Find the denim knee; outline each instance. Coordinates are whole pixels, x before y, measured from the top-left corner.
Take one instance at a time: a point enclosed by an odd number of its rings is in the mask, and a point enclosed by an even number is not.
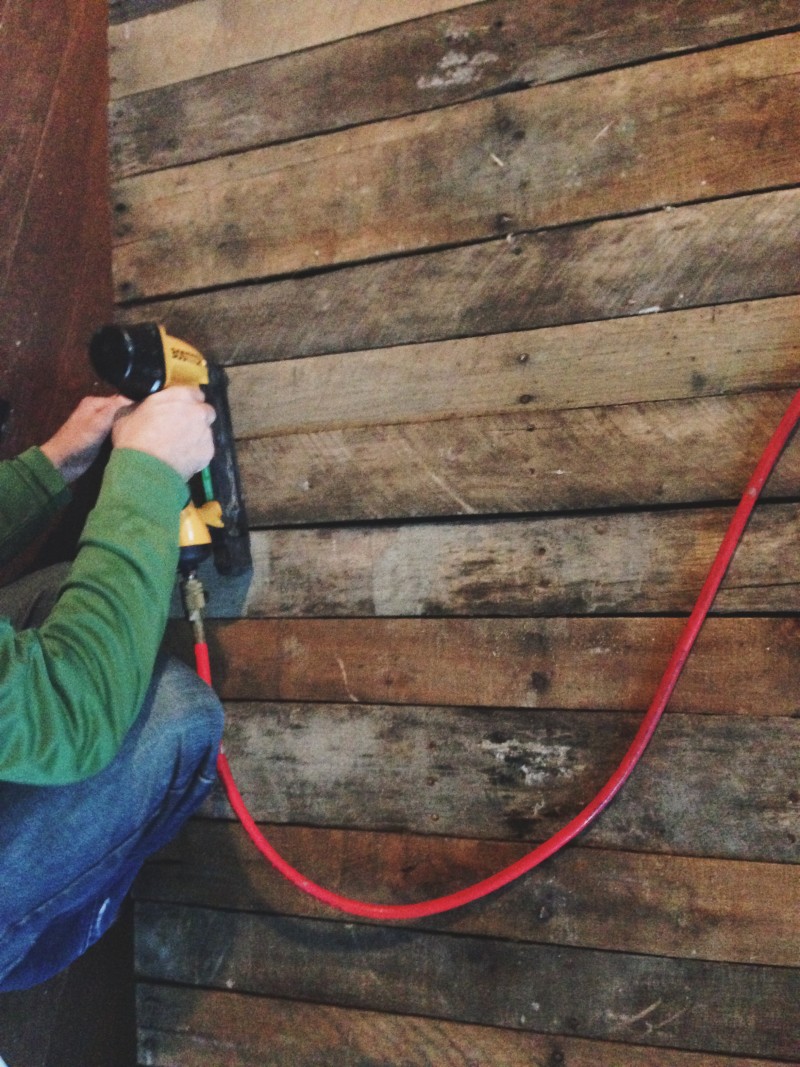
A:
[[[162,656],[158,660],[149,692],[140,716],[142,731],[138,740],[141,756],[165,763],[171,768],[171,789],[180,789],[190,777],[213,780],[217,755],[221,741],[224,719],[222,704],[214,691],[185,664],[169,656]]]

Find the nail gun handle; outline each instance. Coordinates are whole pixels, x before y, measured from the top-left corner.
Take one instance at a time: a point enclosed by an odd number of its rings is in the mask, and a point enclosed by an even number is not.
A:
[[[221,507],[223,527],[211,529],[212,543],[216,568],[222,575],[242,575],[252,568],[247,518],[235,452],[235,446],[227,390],[227,376],[224,369],[216,364],[208,363],[209,384],[204,387],[208,401],[216,410],[216,419],[212,426],[215,449],[214,456],[208,469],[214,498]]]

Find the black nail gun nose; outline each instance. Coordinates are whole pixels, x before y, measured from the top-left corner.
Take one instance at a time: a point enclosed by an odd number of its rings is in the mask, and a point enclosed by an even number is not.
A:
[[[252,564],[248,526],[237,464],[227,392],[227,377],[223,368],[207,360],[192,346],[167,334],[163,326],[154,322],[132,325],[106,325],[96,332],[90,342],[90,358],[97,375],[131,400],[141,401],[151,394],[173,385],[196,385],[202,387],[208,401],[216,410],[216,419],[212,428],[216,452],[210,466],[190,482],[191,499],[181,516],[179,569],[184,577],[194,573],[202,560],[212,554],[217,571],[224,575],[240,575],[250,571]]]

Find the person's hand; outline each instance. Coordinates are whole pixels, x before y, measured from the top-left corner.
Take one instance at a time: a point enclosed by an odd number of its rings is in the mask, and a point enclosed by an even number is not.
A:
[[[132,402],[121,396],[107,397],[89,396],[82,400],[66,421],[40,449],[59,471],[66,482],[73,482],[84,473],[95,459],[119,412],[130,406]]]
[[[173,386],[152,395],[134,407],[121,413],[114,424],[112,440],[114,446],[142,451],[172,466],[186,481],[208,465],[214,453],[211,426],[217,416],[212,406],[207,404],[199,387]]]

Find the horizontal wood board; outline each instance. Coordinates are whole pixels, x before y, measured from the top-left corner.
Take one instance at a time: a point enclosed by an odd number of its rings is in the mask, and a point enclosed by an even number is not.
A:
[[[329,0],[324,6],[308,0],[271,0],[268,6],[261,0],[196,0],[192,3],[172,4],[166,12],[154,11],[147,17],[110,27],[112,97],[160,86],[320,44],[436,12],[457,11],[477,0]],[[187,40],[193,41],[193,48],[184,47]],[[122,0],[128,11],[131,0]]]
[[[525,0],[505,0],[499,3],[478,3],[280,57],[250,63],[118,98],[110,109],[114,179],[425,110],[522,87],[564,79],[701,45],[708,46],[774,30],[796,28],[800,19],[792,0],[738,0],[734,3],[709,0],[686,7],[680,0],[663,1],[656,10],[642,0],[625,0],[612,4],[580,0],[569,5]],[[358,69],[357,80],[345,75]]]
[[[678,618],[544,617],[538,619],[396,618],[360,619],[243,619],[209,622],[207,633],[217,691],[228,701],[258,700],[329,703],[447,705],[641,711],[648,705],[685,623]],[[670,700],[669,710],[688,714],[723,714],[797,717],[800,712],[800,668],[796,617],[709,618]],[[174,621],[167,636],[170,649],[191,663],[191,635],[185,622]]]
[[[177,336],[190,335],[203,352],[225,364],[258,362],[486,334],[637,315],[648,309],[670,310],[800,293],[800,268],[796,251],[800,233],[800,193],[793,189],[647,213],[640,216],[564,227],[550,232],[524,234],[441,252],[406,256],[306,276],[119,308],[121,322],[155,318],[168,323]]]
[[[796,183],[800,172],[791,136],[800,119],[797,98],[800,35],[792,34],[596,75],[449,108],[130,178],[116,183],[116,293],[121,300],[207,287],[478,240],[513,233]]]
[[[137,943],[140,976],[147,980],[164,979],[213,988],[337,1004],[341,1006],[418,1015],[430,1014],[433,1005],[439,1018],[532,1031],[611,1040],[621,1037],[639,1044],[791,1059],[796,1051],[800,978],[797,970],[652,957],[432,934],[416,931],[227,912],[168,905],[140,904]]]
[[[245,702],[229,709],[225,745],[235,776],[255,818],[277,822],[511,840],[543,840],[581,812],[622,761],[642,718],[629,713],[437,708]],[[642,762],[613,803],[586,833],[586,839],[601,847],[789,863],[800,862],[800,810],[797,788],[800,752],[798,719],[716,716],[697,717],[675,714],[664,716]],[[220,789],[204,805],[208,815],[232,817]]]
[[[236,433],[239,439],[322,429],[518,412],[562,411],[703,396],[737,394],[744,391],[795,385],[800,350],[796,327],[800,316],[800,298],[795,297],[625,318],[439,342],[229,368],[230,399],[237,413]]]
[[[735,861],[576,847],[561,853],[483,905],[408,923],[418,929],[667,956],[796,967],[800,964],[800,946],[794,918],[800,905],[800,865]],[[309,878],[359,900],[412,901],[457,891],[518,860],[530,847],[521,843],[262,824],[262,830],[277,849]],[[142,873],[135,886],[136,900],[271,913],[347,922],[348,917],[295,890],[266,863],[237,824],[198,819]]]
[[[239,465],[252,523],[260,526],[457,516],[548,512],[733,501],[741,496],[759,456],[792,398],[789,391],[552,412],[520,410],[499,415],[318,430],[243,440],[238,445]],[[765,491],[768,499],[797,498],[800,452],[792,446],[781,460]]]
[[[691,611],[732,516],[731,507],[619,512],[586,516],[499,519],[491,523],[471,520],[251,531],[253,570],[239,578],[221,579],[210,563],[199,569],[210,590],[209,618],[253,617],[440,616],[640,615]],[[755,511],[714,603],[715,613],[796,612],[800,606],[800,568],[795,551],[799,504],[765,504]]]
[[[331,1063],[401,1063],[406,1067],[478,1067],[489,1063],[510,1067],[530,1067],[531,1063],[583,1067],[612,1064],[616,1067],[790,1067],[779,1061],[683,1052],[670,1049],[498,1029],[412,1016],[404,1016],[198,989],[192,990],[143,983],[139,989],[140,1059],[151,1067],[217,1067],[224,1060],[227,1067],[327,1067]]]

